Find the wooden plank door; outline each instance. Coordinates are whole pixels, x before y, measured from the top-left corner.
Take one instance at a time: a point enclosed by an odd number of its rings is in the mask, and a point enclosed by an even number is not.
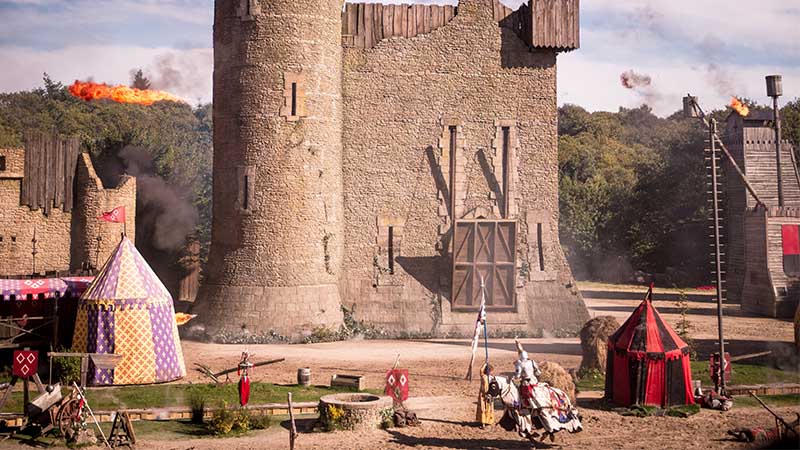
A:
[[[484,283],[487,309],[498,310],[513,310],[515,306],[515,288],[516,220],[473,220],[456,222],[453,246],[452,306],[454,310],[476,310],[481,304],[481,279]]]

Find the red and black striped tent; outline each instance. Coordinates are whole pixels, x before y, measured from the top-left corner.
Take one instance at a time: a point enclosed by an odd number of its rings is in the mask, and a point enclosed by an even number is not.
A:
[[[652,284],[645,299],[620,328],[608,339],[608,350],[605,392],[605,396],[617,404],[624,406],[635,404],[663,407],[691,404],[695,404],[692,389],[691,370],[688,346],[660,316],[652,304]]]

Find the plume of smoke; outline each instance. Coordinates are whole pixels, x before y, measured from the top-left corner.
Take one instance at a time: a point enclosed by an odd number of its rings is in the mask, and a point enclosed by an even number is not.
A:
[[[644,87],[651,85],[652,80],[650,76],[646,74],[639,74],[632,70],[628,70],[620,74],[620,79],[622,86],[628,89],[632,89]]]
[[[198,212],[185,195],[178,187],[169,184],[163,179],[152,174],[152,157],[145,150],[135,147],[127,146],[118,154],[127,173],[137,178],[137,192],[139,207],[137,211],[137,226],[144,234],[156,249],[168,251],[182,248],[186,241],[186,237],[193,231],[199,220]]]
[[[652,79],[650,75],[638,73],[631,69],[620,74],[620,81],[623,87],[627,89],[633,90],[640,95],[645,103],[652,106],[661,101],[663,97],[655,88],[652,84]]]
[[[153,63],[146,68],[144,72],[150,81],[152,89],[164,90],[187,98],[200,96],[209,90],[211,79],[210,69],[213,65],[213,52],[209,49],[199,49],[191,51],[179,53],[170,52],[158,55]]]
[[[719,55],[725,53],[725,48],[726,44],[718,37],[711,35],[706,35],[699,44],[698,48],[705,59],[710,61],[702,67],[707,81],[717,94],[723,97],[729,97],[735,95],[736,92],[741,92],[743,87],[734,74],[729,70],[719,65]]]

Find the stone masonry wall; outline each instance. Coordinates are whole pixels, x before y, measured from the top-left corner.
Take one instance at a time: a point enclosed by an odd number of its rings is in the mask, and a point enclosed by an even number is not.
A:
[[[0,173],[0,276],[11,276],[28,275],[33,272],[32,241],[35,228],[37,242],[36,273],[44,273],[52,271],[65,272],[82,270],[85,261],[94,266],[99,255],[98,263],[102,265],[118,243],[122,225],[100,222],[97,218],[101,213],[121,205],[126,206],[128,235],[133,239],[135,232],[136,183],[134,178],[126,177],[116,189],[104,189],[95,172],[88,154],[80,154],[76,177],[76,203],[72,211],[64,213],[61,208],[52,208],[50,216],[45,216],[41,209],[35,210],[20,205],[20,187],[24,172],[24,149],[0,149],[0,156],[6,156],[6,170]],[[96,251],[98,247],[97,235],[102,238],[99,254]]]
[[[69,269],[69,250],[71,213],[64,213],[60,208],[54,208],[49,216],[45,216],[42,210],[31,210],[28,206],[20,206],[20,191],[22,179],[24,175],[24,149],[0,149],[0,156],[6,156],[6,170],[0,173],[0,276],[30,275],[33,271],[32,244],[35,229],[37,242],[36,273],[44,273],[50,271],[65,271]]]
[[[402,332],[463,333],[474,325],[474,313],[453,313],[450,306],[451,263],[449,253],[450,238],[449,187],[449,126],[457,126],[456,218],[499,218],[499,198],[496,184],[503,174],[497,146],[498,126],[510,126],[514,131],[511,218],[518,219],[518,248],[517,307],[515,312],[492,313],[493,329],[534,331],[539,329],[578,328],[588,316],[582,300],[572,286],[572,276],[558,241],[556,53],[549,50],[530,50],[514,32],[497,26],[490,0],[460,1],[457,15],[451,22],[427,35],[384,40],[371,49],[346,49],[343,57],[345,245],[342,296],[346,307],[354,309],[357,319]],[[386,228],[392,225],[395,236],[395,268],[388,270]],[[539,270],[538,223],[542,229],[544,270]]]
[[[208,330],[230,329],[297,336],[320,327],[337,328],[343,322],[338,287],[342,254],[341,95],[341,0],[236,0],[216,2],[214,34],[215,56],[214,85],[214,172],[213,238],[205,280],[194,309]]]
[[[126,227],[128,238],[135,243],[136,189],[136,178],[124,175],[116,188],[105,188],[95,171],[88,153],[82,153],[79,157],[76,176],[75,205],[72,215],[72,238],[70,247],[72,271],[79,270],[86,264],[99,269],[111,255],[120,241],[121,234]],[[97,219],[102,214],[118,206],[124,206],[126,211],[126,224],[110,223]]]

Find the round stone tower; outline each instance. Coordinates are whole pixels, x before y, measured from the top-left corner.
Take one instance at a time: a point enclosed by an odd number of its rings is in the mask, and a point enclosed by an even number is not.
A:
[[[211,335],[225,329],[229,332],[276,333],[295,339],[319,327],[337,329],[342,320],[338,283],[343,248],[342,205],[341,13],[343,0],[216,0],[215,5],[214,36],[214,159],[212,243],[204,282],[193,310]]]

